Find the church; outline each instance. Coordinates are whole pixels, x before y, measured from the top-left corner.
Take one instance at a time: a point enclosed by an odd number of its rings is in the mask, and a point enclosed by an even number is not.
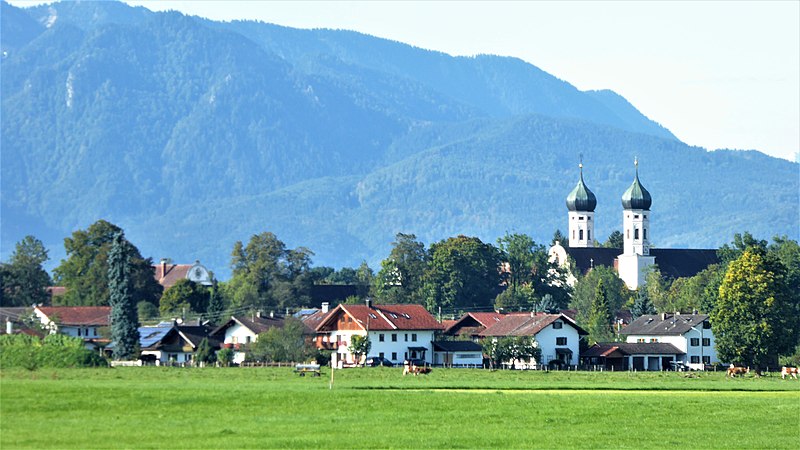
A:
[[[595,266],[602,265],[613,267],[629,289],[634,290],[645,284],[648,269],[656,264],[663,275],[673,278],[693,276],[712,264],[719,263],[715,249],[668,249],[650,248],[650,234],[652,196],[638,179],[638,159],[635,163],[635,175],[632,183],[622,196],[622,229],[624,243],[622,253],[616,248],[594,247],[594,213],[597,203],[595,194],[587,187],[583,177],[583,164],[579,165],[581,175],[577,184],[567,197],[566,204],[568,211],[568,246],[564,247],[558,241],[549,251],[551,260],[557,261],[560,266],[567,267],[569,258],[575,262],[574,270],[579,273],[569,273],[568,280],[570,284],[575,284],[577,274],[585,274]]]

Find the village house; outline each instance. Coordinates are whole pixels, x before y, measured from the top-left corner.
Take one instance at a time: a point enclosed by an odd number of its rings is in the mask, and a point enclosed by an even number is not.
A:
[[[208,338],[210,349],[218,349],[221,343],[209,334],[211,330],[206,324],[179,324],[175,322],[163,322],[155,326],[149,326],[139,327],[141,354],[140,358],[143,362],[158,365],[172,364],[183,365],[192,365],[194,360],[194,354],[203,339]]]
[[[254,315],[249,317],[243,316],[234,316],[211,332],[209,337],[222,342],[222,346],[226,348],[232,348],[234,352],[233,362],[239,364],[244,362],[247,350],[249,345],[257,341],[258,335],[274,327],[282,327],[284,322],[283,318],[277,318],[272,315],[265,316],[258,312]]]
[[[580,355],[580,337],[588,333],[580,327],[570,318],[563,314],[528,313],[530,314],[511,314],[505,315],[496,323],[488,327],[479,334],[481,338],[498,338],[510,336],[528,336],[536,339],[536,343],[541,350],[541,360],[532,359],[527,362],[514,362],[516,368],[540,368],[544,366],[556,366],[561,367],[578,365]]]
[[[335,350],[332,356],[332,364],[339,367],[364,362],[357,361],[350,349],[353,335],[366,336],[371,344],[370,354],[362,356],[376,356],[390,360],[392,363],[399,364],[408,359],[418,359],[430,364],[432,360],[434,333],[441,330],[441,326],[423,306],[414,304],[378,305],[373,306],[369,301],[364,305],[339,305],[328,313],[317,327],[316,332],[321,335],[320,339],[323,348],[330,348]]]
[[[715,341],[708,314],[673,314],[663,313],[656,315],[644,315],[636,319],[620,331],[620,335],[625,336],[627,343],[664,343],[673,345],[680,353],[674,360],[681,362],[694,370],[703,370],[706,365],[719,363],[715,348]]]
[[[614,342],[612,343],[596,343],[581,354],[581,365],[613,371],[625,371],[629,370],[642,371],[651,371],[674,370],[679,368],[679,363],[686,354],[672,344],[659,342]]]
[[[87,349],[95,350],[105,347],[109,342],[108,336],[104,336],[104,329],[110,326],[111,307],[107,306],[36,306],[32,311],[41,322],[43,327],[51,334],[62,334],[83,339]]]
[[[153,267],[155,280],[166,290],[174,285],[181,279],[186,279],[205,286],[212,286],[212,279],[210,271],[198,261],[193,264],[175,264],[169,263],[166,259],[162,259],[159,263],[152,266]]]
[[[465,314],[444,328],[443,335],[456,337],[467,338],[475,342],[480,341],[480,334],[487,328],[501,321],[504,316],[504,313],[494,312],[471,312]]]

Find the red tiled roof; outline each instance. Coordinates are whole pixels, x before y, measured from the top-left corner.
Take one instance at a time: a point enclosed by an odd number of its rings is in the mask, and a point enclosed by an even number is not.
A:
[[[458,321],[454,319],[455,320],[442,320],[441,323],[442,327],[446,330],[450,328],[451,326],[455,325]]]
[[[154,276],[157,282],[163,286],[165,290],[177,283],[181,279],[186,279],[189,271],[193,266],[193,264],[156,264],[152,266],[154,270]]]
[[[585,331],[576,325],[568,316],[561,314],[548,314],[538,313],[533,315],[529,314],[510,314],[505,316],[496,324],[486,328],[480,335],[483,336],[533,336],[552,323],[559,319],[572,326],[578,330],[579,334],[585,334]]]
[[[301,319],[305,327],[305,334],[314,334],[316,330],[319,325],[327,316],[333,312],[333,310],[329,310],[328,312],[324,312],[321,310],[319,310],[314,313],[303,317]]]
[[[107,306],[76,306],[70,307],[66,306],[58,307],[41,307],[36,308],[48,317],[47,318],[59,325],[72,326],[108,326],[110,322],[111,307]]]
[[[469,314],[485,327],[493,325],[501,320],[504,314],[495,312],[474,312]]]
[[[363,305],[338,305],[317,327],[317,331],[328,324],[334,324],[336,319],[342,314],[349,314],[363,329],[378,330],[441,330],[442,326],[435,319],[423,306],[412,304],[396,304],[394,305],[377,305],[370,307]]]

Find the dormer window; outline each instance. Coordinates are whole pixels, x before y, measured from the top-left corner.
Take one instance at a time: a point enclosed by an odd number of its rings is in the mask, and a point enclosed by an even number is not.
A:
[[[563,327],[563,323],[559,321],[557,321],[553,323],[553,328],[556,329],[562,329]]]

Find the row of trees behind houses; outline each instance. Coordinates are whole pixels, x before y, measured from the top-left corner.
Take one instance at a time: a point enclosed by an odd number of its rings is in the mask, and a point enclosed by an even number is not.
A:
[[[369,295],[377,303],[419,303],[440,316],[451,317],[469,311],[551,311],[568,308],[575,310],[577,322],[590,333],[588,341],[605,342],[615,340],[614,317],[621,310],[630,310],[633,317],[657,312],[694,311],[710,314],[718,337],[720,357],[738,361],[761,359],[800,353],[797,348],[800,331],[800,248],[795,240],[777,236],[771,243],[743,233],[718,250],[720,262],[689,278],[667,279],[654,266],[644,287],[630,292],[611,267],[599,266],[580,276],[573,288],[567,284],[565,271],[549,262],[546,247],[524,234],[506,234],[494,246],[475,237],[455,236],[426,246],[412,234],[398,233],[391,250],[376,274],[364,261],[358,268],[313,267],[313,251],[303,247],[290,249],[272,233],[265,232],[234,244],[231,254],[232,278],[207,288],[183,279],[165,292],[153,277],[152,259],[143,257],[135,246],[125,241],[131,294],[140,320],[201,316],[216,323],[233,313],[243,314],[255,311],[292,311],[312,304],[311,291],[314,284],[350,284],[356,293],[346,301],[359,302]],[[64,286],[67,292],[51,299],[60,305],[107,305],[112,301],[109,263],[114,237],[122,232],[121,228],[102,220],[65,238],[66,257],[54,271],[52,279],[42,268],[48,254],[42,243],[30,235],[18,243],[9,261],[0,267],[0,305],[26,305],[51,301],[44,288],[51,285]],[[618,247],[620,234],[615,232],[604,245]],[[557,231],[552,242],[564,238]]]

